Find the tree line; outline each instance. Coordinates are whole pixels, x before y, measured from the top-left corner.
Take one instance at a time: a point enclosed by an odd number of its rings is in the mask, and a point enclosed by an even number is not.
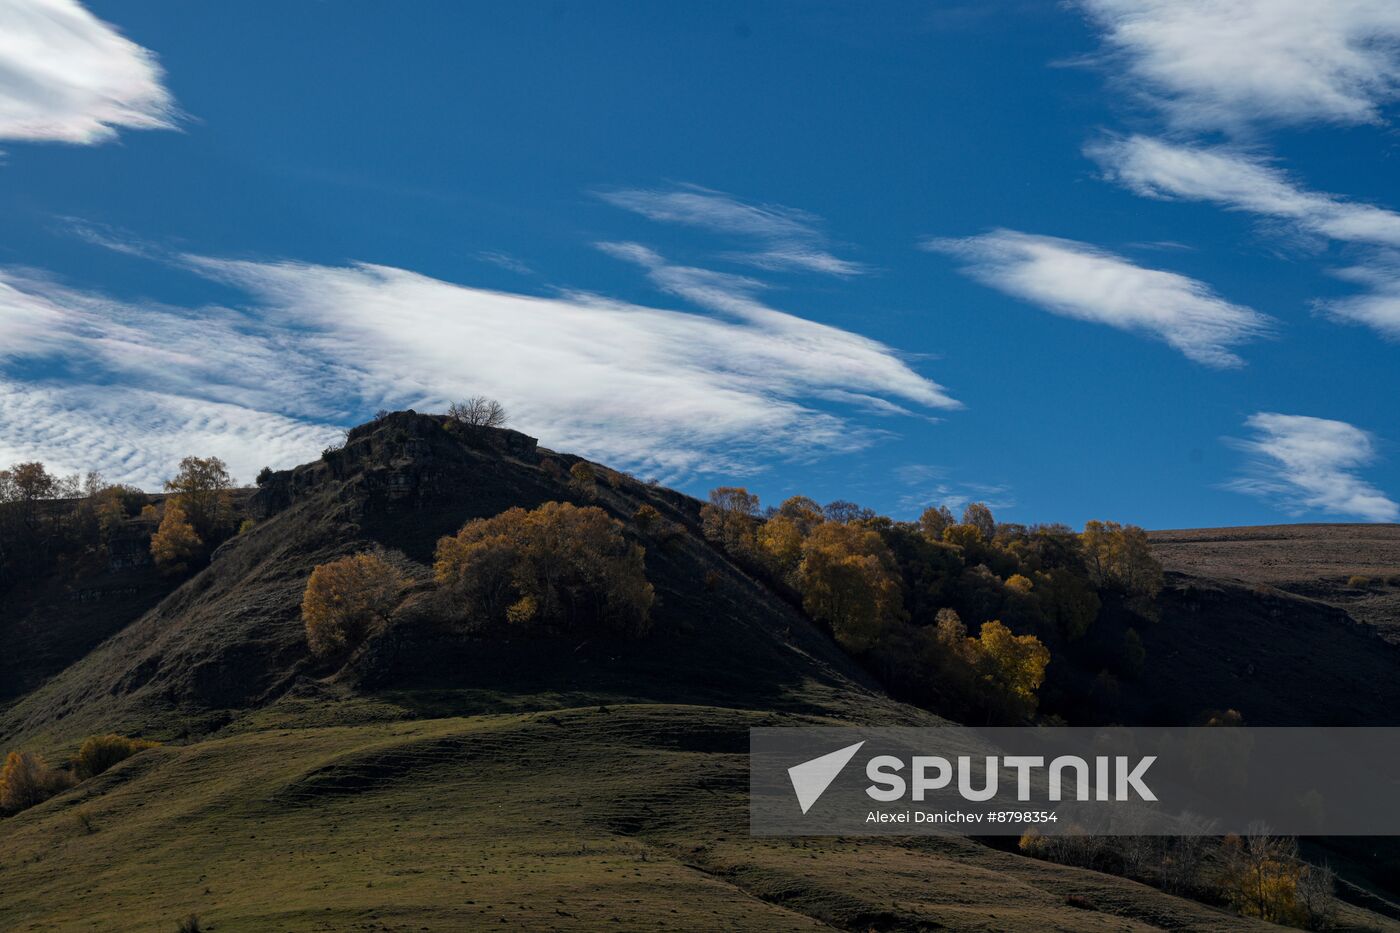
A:
[[[824,505],[798,495],[765,512],[757,497],[739,486],[713,489],[700,514],[705,535],[742,565],[797,596],[810,617],[826,625],[837,642],[877,673],[895,694],[965,721],[1020,722],[1033,718],[1051,656],[1047,642],[1070,645],[1087,635],[1110,594],[1145,621],[1156,617],[1155,599],[1163,584],[1162,568],[1151,554],[1145,531],[1135,526],[1093,520],[1080,533],[1062,525],[1025,525],[997,522],[985,503],[969,504],[958,520],[946,506],[929,507],[915,522],[900,522],[843,500]],[[1144,663],[1141,637],[1129,628],[1120,651],[1125,672]]]

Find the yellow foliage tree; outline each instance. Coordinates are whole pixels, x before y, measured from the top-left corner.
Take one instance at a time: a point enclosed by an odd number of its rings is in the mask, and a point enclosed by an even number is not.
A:
[[[1046,669],[1051,659],[1049,650],[1034,635],[1015,636],[1002,622],[993,620],[983,624],[975,646],[984,678],[998,693],[1026,715],[1033,714],[1037,704],[1037,692],[1043,681]]]
[[[73,782],[69,774],[49,767],[43,757],[37,753],[15,751],[9,753],[0,772],[0,810],[19,811],[35,805],[71,786]]]
[[[1163,571],[1161,565],[1151,554],[1150,544],[1145,531],[1141,527],[1113,522],[1089,521],[1085,526],[1081,541],[1086,563],[1094,582],[1101,587],[1116,587],[1130,596],[1150,600],[1155,598],[1163,586]]]
[[[798,523],[789,517],[780,514],[770,517],[757,531],[757,546],[763,563],[778,577],[795,583],[795,577],[802,558],[804,535]]]
[[[812,617],[829,625],[838,642],[850,650],[860,652],[869,649],[887,624],[899,618],[902,611],[902,597],[900,580],[894,558],[877,531],[857,525],[828,522],[816,527],[802,544],[802,558],[798,568],[799,587],[802,593],[804,607]]]
[[[377,555],[362,553],[317,566],[310,575],[302,601],[302,613],[308,644],[314,655],[323,656],[358,646],[365,638],[385,625],[398,602],[406,581],[397,570]]]
[[[170,501],[166,506],[162,520],[150,543],[150,550],[156,565],[170,573],[181,573],[188,569],[190,563],[198,557],[203,550],[204,542],[194,528],[182,506],[177,501]]]
[[[434,568],[435,579],[483,621],[505,620],[513,624],[542,623],[569,627],[594,623],[631,634],[640,634],[647,626],[655,592],[645,576],[644,549],[625,540],[621,524],[596,507],[577,507],[569,503],[549,502],[530,512],[516,507],[491,518],[470,521],[454,536],[443,537],[438,543]]]
[[[234,483],[225,463],[218,457],[201,458],[191,456],[182,459],[178,473],[165,483],[166,490],[172,494],[172,501],[179,505],[198,534],[207,540],[211,540],[232,529],[233,512],[230,491]]]
[[[1232,835],[1224,840],[1222,880],[1226,895],[1238,911],[1244,915],[1275,923],[1302,926],[1307,920],[1306,912],[1299,901],[1299,887],[1306,869],[1298,857],[1296,840],[1259,834],[1243,838]]]

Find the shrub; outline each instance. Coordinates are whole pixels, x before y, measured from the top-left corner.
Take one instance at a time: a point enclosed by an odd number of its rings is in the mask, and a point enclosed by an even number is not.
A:
[[[663,521],[661,514],[655,507],[649,504],[643,504],[634,512],[633,521],[642,532],[649,533],[659,528]]]
[[[65,772],[49,767],[43,757],[37,753],[13,751],[9,753],[0,772],[0,809],[16,812],[33,806],[72,786],[72,776]]]
[[[640,634],[647,626],[655,592],[645,576],[644,549],[625,540],[621,524],[596,507],[577,507],[569,503],[549,502],[530,512],[516,507],[491,518],[470,521],[454,536],[443,537],[438,543],[434,571],[436,581],[482,621],[522,625],[535,623],[566,628],[601,627],[630,634]]]
[[[596,498],[597,493],[597,473],[589,463],[580,460],[569,469],[570,485],[578,494],[588,499]]]
[[[259,487],[263,486],[272,478],[273,472],[269,466],[264,466],[258,473],[255,478],[255,484]]]
[[[355,647],[386,624],[399,599],[406,582],[403,576],[382,558],[370,553],[362,553],[317,566],[310,575],[302,601],[302,613],[309,647],[315,655],[324,656]]]
[[[1348,578],[1346,585],[1350,588],[1357,589],[1362,589],[1369,588],[1372,582],[1371,578],[1363,575],[1353,575]]]
[[[1385,583],[1390,586],[1395,587],[1400,587],[1400,573],[1393,573],[1387,575],[1385,578]]]
[[[1025,595],[1029,595],[1033,590],[1033,583],[1031,579],[1019,573],[1013,575],[1005,581],[1005,586],[1010,590]]]
[[[191,913],[180,921],[176,929],[178,933],[202,933],[203,928],[197,914]]]
[[[160,746],[158,742],[121,736],[114,734],[90,737],[83,742],[73,762],[75,773],[79,779],[84,780],[99,775],[118,763],[145,749]]]

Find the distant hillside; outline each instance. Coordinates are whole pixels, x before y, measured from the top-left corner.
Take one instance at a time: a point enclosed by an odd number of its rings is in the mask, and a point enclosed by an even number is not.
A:
[[[1169,530],[1150,533],[1155,553],[1167,568],[1199,576],[1261,584],[1341,608],[1356,620],[1374,626],[1389,640],[1400,644],[1400,524],[1295,524],[1230,528]]]

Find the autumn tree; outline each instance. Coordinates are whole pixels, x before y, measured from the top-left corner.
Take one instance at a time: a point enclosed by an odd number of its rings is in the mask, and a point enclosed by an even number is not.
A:
[[[484,396],[475,396],[460,402],[452,403],[448,409],[448,416],[466,425],[496,428],[503,427],[508,420],[506,411],[502,404],[495,400]]]
[[[625,540],[621,524],[596,507],[578,507],[568,503],[549,502],[532,511],[515,507],[492,518],[470,521],[455,535],[439,539],[433,573],[439,585],[480,621],[576,628],[596,626],[638,635],[647,627],[655,592],[645,576],[644,549]]]
[[[837,500],[827,504],[823,509],[825,517],[829,521],[841,523],[855,523],[869,520],[878,516],[874,511],[847,500]]]
[[[951,512],[945,504],[938,506],[930,506],[921,513],[918,522],[920,530],[925,537],[932,541],[942,541],[945,530],[955,524],[956,522]]]
[[[1037,704],[1037,692],[1043,681],[1050,659],[1050,651],[1033,635],[1015,635],[999,621],[993,620],[982,624],[976,647],[983,678],[1010,707],[1025,716],[1033,715]]]
[[[826,520],[822,508],[813,500],[804,496],[794,496],[786,500],[770,514],[758,529],[756,539],[760,559],[775,576],[794,586],[798,584],[797,571],[802,558],[802,545],[808,535]]]
[[[406,579],[398,570],[378,555],[366,552],[318,565],[310,575],[302,600],[302,614],[308,645],[315,655],[326,656],[356,647],[387,624],[406,584]]]
[[[996,522],[990,509],[985,503],[975,502],[968,505],[964,510],[961,521],[962,525],[969,525],[976,529],[983,540],[987,542],[993,541],[996,536]]]
[[[159,526],[150,543],[150,551],[155,564],[168,573],[179,574],[189,569],[190,565],[202,555],[204,548],[204,541],[198,533],[178,500],[172,500],[167,503]]]
[[[1305,910],[1299,902],[1298,888],[1306,869],[1298,856],[1298,840],[1268,835],[1264,832],[1253,832],[1246,836],[1227,836],[1222,850],[1221,883],[1229,902],[1243,915],[1292,926],[1303,926],[1309,920]]]
[[[1131,597],[1138,597],[1149,601],[1155,598],[1163,586],[1163,571],[1161,565],[1152,555],[1146,532],[1136,525],[1121,525],[1116,522],[1089,521],[1085,526],[1081,539],[1086,562],[1092,580],[1100,587],[1117,589]]]
[[[701,509],[702,528],[706,537],[722,546],[733,557],[747,557],[755,554],[758,519],[759,498],[741,487],[719,487],[710,492],[708,501]]]
[[[30,752],[11,751],[0,770],[0,809],[16,812],[38,804],[72,785],[71,775],[48,766],[42,755]]]
[[[829,625],[838,642],[852,651],[861,652],[869,649],[885,626],[899,618],[902,612],[900,581],[894,559],[878,532],[858,525],[830,521],[816,527],[803,543],[798,575],[804,608],[812,617]]]
[[[172,494],[169,501],[177,504],[202,540],[212,542],[233,530],[233,515],[230,491],[233,486],[233,480],[224,462],[218,457],[203,458],[188,456],[181,460],[179,470],[175,476],[164,484],[166,491]]]

